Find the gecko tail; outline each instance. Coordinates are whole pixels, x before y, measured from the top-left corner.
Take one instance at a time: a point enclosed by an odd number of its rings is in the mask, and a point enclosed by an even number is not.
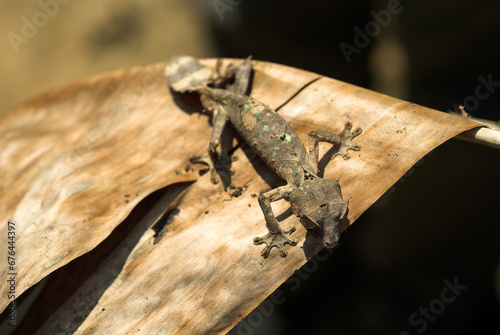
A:
[[[166,63],[164,70],[166,79],[169,86],[175,91],[183,93],[186,92],[198,92],[206,87],[212,77],[212,71],[207,67],[201,64],[193,57],[185,55],[179,55],[171,57]]]

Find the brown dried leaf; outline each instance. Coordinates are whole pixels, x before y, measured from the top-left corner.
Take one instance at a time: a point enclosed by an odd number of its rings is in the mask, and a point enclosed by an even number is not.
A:
[[[0,222],[1,250],[6,250],[7,220],[16,223],[16,292],[17,296],[58,268],[95,247],[121,222],[141,199],[156,190],[172,183],[196,179],[199,175],[194,173],[177,175],[176,170],[183,170],[191,155],[205,153],[211,130],[207,117],[188,113],[202,111],[196,98],[183,100],[181,107],[174,101],[163,76],[163,63],[117,71],[74,83],[39,96],[19,106],[1,117],[0,144],[2,148],[0,166],[2,181],[0,185]],[[317,75],[311,74],[304,76],[297,70],[288,71],[285,67],[269,75],[257,73],[255,83],[263,84],[255,92],[277,89],[284,94],[268,100],[272,106],[281,103]],[[0,286],[1,310],[6,307],[8,287],[4,281]],[[7,257],[4,251],[0,257],[2,264],[6,264]],[[2,275],[12,271],[2,266]],[[216,61],[207,61],[212,67]]]
[[[153,191],[170,184],[196,178],[195,174],[177,175],[175,170],[184,168],[190,155],[202,153],[206,150],[211,129],[205,116],[186,113],[200,111],[195,96],[172,96],[163,79],[162,63],[145,67],[123,70],[85,80],[42,95],[20,106],[2,117],[0,173],[3,177],[1,187],[1,237],[6,235],[7,219],[16,223],[17,293],[21,293],[56,269],[95,247],[121,222],[138,202]],[[299,242],[283,260],[274,249],[267,260],[260,257],[261,246],[253,246],[252,238],[266,233],[262,214],[253,194],[277,184],[280,180],[247,149],[234,152],[240,158],[231,166],[237,173],[231,178],[235,186],[249,185],[241,196],[232,198],[210,183],[208,175],[203,175],[165,210],[178,209],[164,236],[154,244],[154,229],[149,229],[136,244],[122,246],[130,254],[124,265],[116,260],[116,251],[39,332],[50,333],[58,329],[88,333],[129,333],[138,329],[147,333],[214,333],[227,331],[321,249],[291,215],[282,221],[283,226],[294,224],[298,229],[294,236]],[[453,136],[480,125],[470,121],[406,102],[328,78],[284,66],[254,61],[256,71],[251,96],[275,108],[287,102],[279,111],[291,124],[304,142],[310,130],[338,132],[348,120],[365,131],[354,141],[362,146],[361,152],[351,152],[351,160],[345,161],[339,157],[328,163],[331,151],[327,145],[321,147],[323,153],[328,152],[319,166],[326,168],[325,177],[340,177],[344,199],[351,198],[348,219],[352,223],[426,153]],[[289,206],[280,201],[274,206],[277,213]],[[140,224],[150,225],[155,221],[150,214]],[[0,296],[6,297],[8,288],[3,281]],[[2,237],[1,251],[7,249]],[[3,309],[9,301],[1,300]],[[109,277],[113,270],[120,275]]]

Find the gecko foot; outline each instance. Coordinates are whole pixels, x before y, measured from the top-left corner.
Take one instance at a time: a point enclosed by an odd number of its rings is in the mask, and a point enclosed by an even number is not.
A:
[[[232,175],[234,175],[234,171],[230,169],[226,168],[227,164],[226,160],[222,159],[219,159],[214,163],[211,156],[208,154],[204,154],[206,155],[194,156],[190,157],[189,161],[193,164],[202,164],[207,165],[210,172],[210,176],[212,184],[217,184],[221,181],[225,189],[229,180],[230,181]]]
[[[289,244],[295,246],[298,241],[290,236],[296,229],[292,226],[286,230],[282,230],[278,233],[273,233],[269,232],[265,235],[261,237],[255,237],[253,241],[255,245],[259,245],[265,243],[266,247],[262,250],[261,255],[264,259],[268,257],[271,249],[275,247],[279,248],[279,252],[281,257],[287,257],[287,252],[285,248],[285,244]]]
[[[211,182],[214,184],[218,184],[220,179],[220,178],[217,173],[217,171],[209,155],[203,155],[199,156],[193,156],[189,158],[190,163],[195,164],[204,164],[208,166],[210,172]]]
[[[346,122],[344,129],[338,136],[340,137],[341,141],[340,148],[339,146],[338,152],[333,155],[332,158],[333,160],[337,156],[342,156],[346,160],[350,158],[348,150],[359,151],[361,150],[361,146],[358,144],[354,144],[350,141],[354,138],[362,133],[362,129],[358,127],[351,132],[352,126],[352,122]]]

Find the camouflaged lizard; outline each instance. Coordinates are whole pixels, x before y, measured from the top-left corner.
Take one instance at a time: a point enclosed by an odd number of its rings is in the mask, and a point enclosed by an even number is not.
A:
[[[174,56],[166,63],[165,70],[166,79],[172,89],[178,92],[198,92],[204,108],[213,113],[213,130],[209,146],[209,155],[212,159],[205,162],[211,167],[212,178],[215,183],[217,173],[213,163],[219,158],[216,151],[225,124],[229,121],[240,135],[266,164],[281,178],[286,181],[286,185],[261,193],[258,197],[258,201],[264,215],[268,232],[265,236],[254,238],[254,244],[267,244],[261,254],[265,259],[273,247],[277,247],[282,257],[287,255],[285,244],[296,245],[298,241],[290,236],[295,230],[293,226],[283,230],[272,212],[271,203],[285,198],[291,205],[292,211],[306,229],[318,232],[325,247],[332,248],[337,244],[340,234],[340,222],[347,213],[348,203],[343,199],[338,179],[323,179],[318,176],[318,142],[330,142],[339,148],[333,158],[339,155],[346,159],[350,158],[347,150],[359,151],[361,147],[350,142],[353,138],[361,134],[362,130],[358,128],[351,132],[352,124],[347,122],[343,131],[338,135],[315,131],[309,132],[309,152],[304,146],[295,132],[286,120],[268,106],[246,95],[250,82],[252,67],[250,57],[238,66],[227,69],[224,74],[220,74],[221,62],[217,64],[216,75],[191,56]]]

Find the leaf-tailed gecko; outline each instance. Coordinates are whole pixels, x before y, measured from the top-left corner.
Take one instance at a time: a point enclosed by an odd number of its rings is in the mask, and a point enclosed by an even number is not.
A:
[[[206,162],[211,168],[213,182],[217,182],[217,173],[213,163],[219,158],[216,149],[220,143],[220,137],[228,119],[239,134],[266,164],[281,178],[286,181],[286,185],[261,193],[258,197],[258,201],[264,215],[268,232],[265,236],[254,238],[254,244],[266,244],[261,254],[264,258],[268,257],[271,249],[277,247],[281,256],[286,258],[285,244],[296,245],[298,241],[290,236],[296,230],[293,226],[286,229],[281,228],[272,211],[271,203],[285,198],[291,205],[292,211],[306,229],[318,232],[324,246],[331,249],[337,244],[340,234],[340,222],[346,214],[349,204],[343,199],[338,179],[323,179],[318,176],[318,142],[330,142],[339,148],[333,158],[339,155],[349,160],[348,150],[360,151],[361,146],[350,142],[363,131],[359,128],[352,130],[351,122],[346,122],[343,130],[339,135],[314,131],[309,133],[309,152],[304,146],[295,132],[286,120],[268,106],[246,95],[251,80],[252,66],[250,58],[246,59],[243,63],[235,67],[229,67],[222,75],[220,62],[217,63],[216,74],[192,57],[183,55],[173,57],[166,63],[165,70],[166,79],[172,90],[179,92],[198,92],[203,108],[212,112],[213,130],[209,145],[209,158]]]

